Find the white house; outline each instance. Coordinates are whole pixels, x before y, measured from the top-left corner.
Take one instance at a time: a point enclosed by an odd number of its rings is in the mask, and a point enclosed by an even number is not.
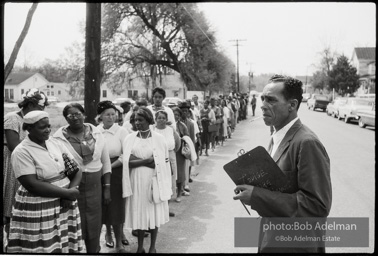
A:
[[[353,52],[351,60],[351,64],[357,69],[357,73],[360,77],[359,82],[360,80],[360,87],[357,92],[358,94],[371,93],[375,93],[375,63],[376,59],[375,54],[375,47],[356,47]]]
[[[31,88],[40,88],[48,83],[44,76],[39,73],[33,72],[12,72],[8,77],[4,85],[4,101],[11,101],[18,102],[22,100],[21,95]]]
[[[128,79],[120,84],[117,85],[116,82],[105,81],[101,85],[101,93],[100,100],[113,100],[117,98],[131,98],[136,99],[141,97],[146,98],[152,98],[152,82],[150,78],[140,78]],[[187,88],[183,81],[180,78],[180,74],[176,72],[170,72],[164,75],[156,77],[156,87],[161,87],[165,89],[166,93],[166,97],[178,97],[184,99],[186,96]],[[112,86],[117,89],[111,89],[110,84],[111,82]]]
[[[58,83],[48,82],[48,83],[38,88],[40,90],[45,93],[46,96],[53,96],[57,97],[60,101],[68,101],[72,99],[72,98],[69,94],[70,87],[68,84],[64,83]]]

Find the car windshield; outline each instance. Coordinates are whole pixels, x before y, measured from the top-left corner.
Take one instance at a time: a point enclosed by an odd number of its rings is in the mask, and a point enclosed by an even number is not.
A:
[[[354,100],[354,103],[355,105],[368,106],[372,104],[368,101],[364,100]]]
[[[327,96],[323,95],[317,95],[316,94],[315,99],[320,100],[328,100]]]

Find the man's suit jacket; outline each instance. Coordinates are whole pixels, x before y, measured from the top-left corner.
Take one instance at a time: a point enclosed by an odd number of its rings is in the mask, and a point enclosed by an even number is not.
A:
[[[257,211],[260,216],[265,217],[327,217],[331,208],[332,192],[330,174],[330,160],[324,147],[315,134],[298,119],[289,130],[280,144],[273,157],[274,160],[280,168],[286,175],[292,184],[293,193],[285,193],[254,187],[250,201],[251,208]],[[266,248],[269,243],[269,239],[274,238],[274,234],[265,232],[259,245],[259,252],[269,251],[273,248]],[[322,252],[325,248],[281,248],[280,252]]]

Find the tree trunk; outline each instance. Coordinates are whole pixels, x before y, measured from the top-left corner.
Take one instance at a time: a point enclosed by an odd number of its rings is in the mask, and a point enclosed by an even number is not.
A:
[[[33,3],[28,13],[24,27],[16,43],[6,66],[4,70],[4,84],[13,68],[15,62],[17,58],[18,53],[27,34],[30,27],[33,16],[36,9],[38,5],[38,3]]]
[[[86,12],[87,16],[86,21],[86,30],[85,53],[85,77],[84,100],[84,106],[86,114],[86,122],[90,123],[95,124],[95,118],[97,114],[97,105],[100,100],[101,66],[100,67],[101,47],[101,3],[86,3]]]

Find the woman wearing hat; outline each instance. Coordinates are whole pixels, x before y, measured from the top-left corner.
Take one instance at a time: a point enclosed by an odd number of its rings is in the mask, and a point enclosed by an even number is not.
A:
[[[82,170],[82,179],[79,187],[80,195],[78,200],[81,218],[83,238],[85,242],[87,253],[98,253],[101,248],[99,244],[102,224],[102,206],[110,203],[111,199],[111,194],[110,190],[111,182],[111,164],[105,138],[100,130],[90,123],[84,123],[84,109],[79,103],[70,103],[63,110],[63,115],[68,123],[68,125],[60,128],[55,132],[53,136],[61,141],[67,147]]]
[[[175,200],[177,202],[181,202],[181,198],[182,194],[184,194],[188,195],[187,193],[183,193],[183,190],[185,182],[185,177],[186,179],[185,173],[189,166],[187,162],[185,157],[181,154],[182,146],[181,144],[180,147],[176,152],[177,174],[177,196]],[[177,107],[172,108],[176,122],[176,130],[179,135],[181,139],[185,136],[189,136],[189,132],[187,127],[182,121],[182,119],[183,113],[181,109]]]
[[[97,108],[97,113],[102,123],[97,126],[102,133],[107,143],[112,169],[112,173],[110,183],[111,202],[107,205],[103,206],[102,223],[106,225],[106,233],[105,238],[107,247],[114,247],[114,243],[112,237],[111,226],[113,227],[116,243],[116,251],[119,253],[123,253],[127,252],[123,249],[123,245],[129,245],[129,242],[126,238],[123,232],[123,224],[125,220],[125,198],[122,197],[122,143],[123,141],[129,133],[126,129],[120,126],[117,122],[117,107],[110,101],[103,101],[98,103]]]
[[[123,142],[123,197],[127,197],[126,202],[126,217],[125,226],[134,230],[138,230],[138,246],[137,253],[141,253],[145,252],[143,245],[145,231],[150,230],[151,234],[150,253],[156,253],[156,241],[159,227],[169,221],[169,214],[168,201],[172,195],[171,182],[171,169],[169,163],[169,156],[167,144],[164,137],[158,133],[150,129],[150,125],[154,123],[153,117],[151,111],[145,107],[140,107],[135,113],[135,125],[138,131],[129,134]]]
[[[17,106],[21,109],[18,111],[7,113],[4,117],[4,130],[3,173],[3,214],[5,221],[5,229],[7,233],[8,231],[10,218],[11,216],[12,207],[14,203],[16,192],[20,184],[14,175],[14,171],[10,162],[12,152],[15,148],[27,135],[27,131],[22,129],[23,121],[23,117],[30,112],[36,110],[43,110],[48,104],[47,97],[37,89],[31,89],[23,95],[23,100]]]
[[[209,157],[208,150],[210,145],[211,137],[212,133],[208,130],[209,125],[214,124],[215,124],[216,119],[214,111],[209,107],[210,102],[207,99],[204,103],[204,107],[200,111],[200,116],[202,128],[203,128],[201,140],[203,144],[202,144],[205,148],[205,155]]]
[[[14,168],[15,176],[21,184],[17,192],[11,218],[8,248],[7,253],[77,253],[83,250],[81,223],[77,200],[79,193],[78,186],[81,179],[81,173],[80,169],[70,180],[64,173],[65,165],[62,154],[66,153],[70,159],[74,158],[69,151],[60,141],[48,137],[51,131],[47,112],[41,111],[32,111],[24,116],[23,129],[29,132],[28,136],[16,147],[11,156],[11,162]]]

